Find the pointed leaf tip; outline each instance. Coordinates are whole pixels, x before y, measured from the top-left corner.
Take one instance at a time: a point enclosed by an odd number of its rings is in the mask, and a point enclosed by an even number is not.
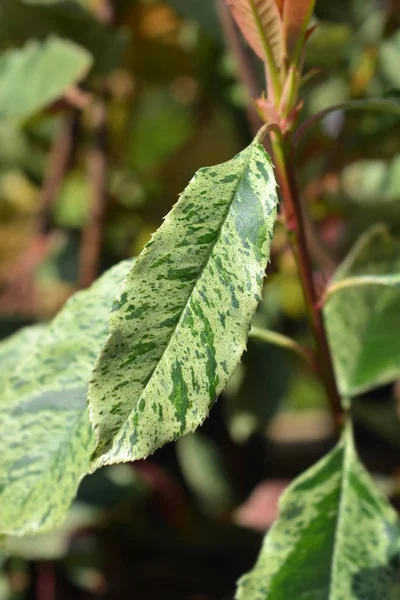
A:
[[[277,207],[276,186],[271,163],[261,145],[254,143],[230,161],[214,167],[200,169],[140,256],[122,288],[110,318],[111,335],[94,369],[89,391],[90,412],[98,442],[93,461],[94,466],[144,458],[166,443],[196,429],[204,420],[237,364],[245,348],[250,323],[261,296],[261,290],[269,253]]]

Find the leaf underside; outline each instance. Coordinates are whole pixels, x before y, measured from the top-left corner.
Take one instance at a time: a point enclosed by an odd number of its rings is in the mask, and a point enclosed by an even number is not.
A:
[[[393,600],[400,597],[399,563],[400,555],[397,515],[377,489],[356,455],[350,426],[345,431],[339,444],[323,459],[294,481],[281,497],[279,518],[265,538],[262,550],[253,570],[241,578],[238,583],[237,600],[374,600],[380,599]]]
[[[21,49],[12,49],[0,55],[0,118],[9,118],[19,120],[25,119],[63,95],[66,89],[80,80],[87,72],[91,65],[92,61],[90,54],[85,50],[72,42],[53,37],[42,43],[29,42]]]
[[[344,282],[354,280],[355,285],[339,289],[329,297],[324,308],[324,316],[339,386],[343,396],[348,397],[387,383],[400,377],[400,339],[398,334],[400,307],[400,285],[396,284],[400,270],[400,242],[392,238],[385,226],[377,225],[362,236],[333,278],[332,287]]]
[[[230,162],[198,171],[163,224],[143,251],[125,282],[118,300],[114,305],[110,323],[111,335],[95,367],[89,390],[90,415],[99,441],[93,460],[95,466],[144,458],[166,443],[196,429],[204,420],[237,364],[245,348],[249,327],[259,301],[270,248],[277,208],[276,185],[269,157],[258,143],[253,143]]]
[[[88,417],[86,395],[91,371],[96,358],[108,335],[108,313],[118,287],[132,265],[132,261],[124,261],[109,271],[87,290],[74,295],[32,346],[25,346],[23,359],[9,380],[0,407],[0,533],[15,535],[33,534],[49,530],[64,520],[81,478],[89,471],[89,459],[95,445],[93,432]]]
[[[284,48],[281,17],[278,7],[275,0],[226,0],[238,25],[247,41],[254,51],[264,62],[268,62],[268,53],[273,58],[276,66],[278,67],[282,65],[284,57]]]

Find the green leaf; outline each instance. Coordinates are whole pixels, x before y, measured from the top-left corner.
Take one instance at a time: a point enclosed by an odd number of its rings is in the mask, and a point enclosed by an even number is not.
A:
[[[196,429],[203,421],[234,370],[245,348],[249,326],[259,301],[276,217],[277,200],[272,165],[261,144],[253,143],[231,161],[214,167],[200,169],[182,195],[179,201],[142,253],[128,277],[114,306],[110,322],[111,335],[96,365],[89,391],[91,419],[97,434],[98,444],[93,461],[95,466],[144,458],[166,443]]]
[[[400,376],[400,338],[396,333],[398,329],[400,302],[400,242],[392,238],[384,225],[377,225],[363,235],[337,271],[327,291],[324,314],[340,391],[345,398],[389,382]]]
[[[398,31],[388,40],[384,41],[380,47],[379,52],[379,59],[381,70],[391,85],[400,90],[400,73],[398,67],[400,56],[400,32]]]
[[[281,497],[279,518],[265,538],[262,550],[253,570],[241,578],[238,583],[237,600],[358,600],[377,599],[394,600],[399,597],[398,562],[400,555],[397,515],[377,489],[356,455],[350,427],[346,427],[340,442],[328,455],[294,481]]]
[[[67,88],[81,79],[87,72],[91,64],[92,60],[87,51],[70,42],[56,38],[51,38],[42,43],[30,42],[23,49],[10,50],[0,55],[0,118],[24,119],[43,108],[61,96]]]
[[[348,199],[361,206],[367,208],[377,211],[387,208],[395,212],[400,210],[398,200],[400,200],[400,154],[396,154],[391,161],[379,160],[380,159],[357,160],[346,167],[343,171],[341,177],[341,186]]]
[[[97,73],[106,73],[116,67],[119,62],[127,41],[127,34],[123,29],[111,30],[102,24],[88,11],[81,7],[77,3],[66,2],[49,5],[40,5],[26,4],[20,0],[0,0],[0,50],[6,49],[10,47],[21,46],[33,38],[37,40],[45,40],[51,35],[56,35],[75,43],[84,48],[93,56],[94,62],[93,71]],[[57,68],[55,72],[59,76]]]
[[[202,2],[187,2],[187,0],[168,0],[168,3],[180,14],[184,17],[192,20],[219,43],[222,44],[223,38],[216,9],[216,4],[214,0],[202,0]]]
[[[110,270],[88,290],[75,294],[55,318],[19,365],[9,381],[7,395],[0,406],[0,533],[19,536],[47,531],[63,521],[81,479],[89,470],[89,457],[94,448],[94,437],[88,416],[86,396],[90,374],[97,355],[108,336],[107,317],[115,292],[132,265],[132,261],[124,261]]]
[[[229,472],[223,456],[217,444],[210,438],[199,432],[182,437],[176,444],[176,450],[180,468],[187,483],[197,497],[202,508],[211,515],[220,515],[232,510],[234,502],[234,491],[232,482],[229,476]]]
[[[5,395],[5,387],[8,380],[15,369],[17,363],[21,361],[29,348],[35,344],[45,329],[45,325],[34,325],[22,329],[11,336],[0,342],[0,404],[4,401]]]

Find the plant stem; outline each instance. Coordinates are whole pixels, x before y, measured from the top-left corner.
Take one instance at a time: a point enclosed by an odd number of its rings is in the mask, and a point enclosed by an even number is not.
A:
[[[343,421],[344,412],[341,405],[340,395],[337,388],[330,349],[328,342],[321,308],[314,283],[312,265],[308,250],[304,220],[294,169],[294,158],[291,145],[282,135],[272,131],[270,136],[283,203],[283,211],[284,219],[297,264],[310,323],[313,331],[316,345],[316,360],[318,371],[326,392],[335,424],[339,428]]]
[[[302,346],[293,339],[278,332],[263,328],[257,327],[252,327],[249,334],[250,338],[275,345],[292,351],[306,361],[310,366],[314,368],[314,359],[310,350]]]

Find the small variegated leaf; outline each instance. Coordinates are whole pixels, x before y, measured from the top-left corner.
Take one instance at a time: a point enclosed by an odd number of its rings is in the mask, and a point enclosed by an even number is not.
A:
[[[163,224],[143,251],[129,275],[113,308],[110,323],[111,336],[97,362],[89,389],[90,414],[99,442],[92,462],[96,466],[144,458],[166,443],[196,429],[203,421],[234,370],[245,348],[249,327],[259,301],[271,243],[277,208],[276,185],[270,160],[262,146],[254,142],[230,162],[198,171]]]
[[[400,319],[400,242],[392,237],[385,225],[376,225],[361,237],[347,257],[337,270],[327,290],[324,315],[336,373],[341,394],[347,398],[395,380],[400,377],[400,338],[398,334]]]
[[[9,380],[0,409],[0,533],[19,536],[47,531],[63,521],[82,477],[89,471],[89,459],[94,447],[94,437],[88,416],[86,396],[90,374],[97,356],[108,336],[108,313],[117,289],[132,266],[132,261],[124,261],[110,270],[89,289],[75,294],[50,324],[34,346],[25,348],[26,355]]]
[[[399,561],[400,557],[399,531],[396,513],[378,490],[356,455],[350,425],[344,431],[341,441],[328,455],[294,481],[281,497],[279,518],[268,533],[255,567],[238,581],[237,600],[357,600],[377,599],[394,600],[400,597]]]
[[[269,63],[271,58],[277,68],[282,65],[285,53],[284,48],[283,30],[280,12],[275,0],[226,0],[238,25],[247,41],[254,51],[263,61]]]
[[[5,387],[8,380],[18,364],[26,355],[30,353],[33,347],[45,329],[45,325],[34,325],[23,328],[11,336],[0,342],[0,404],[4,401],[5,395]]]

